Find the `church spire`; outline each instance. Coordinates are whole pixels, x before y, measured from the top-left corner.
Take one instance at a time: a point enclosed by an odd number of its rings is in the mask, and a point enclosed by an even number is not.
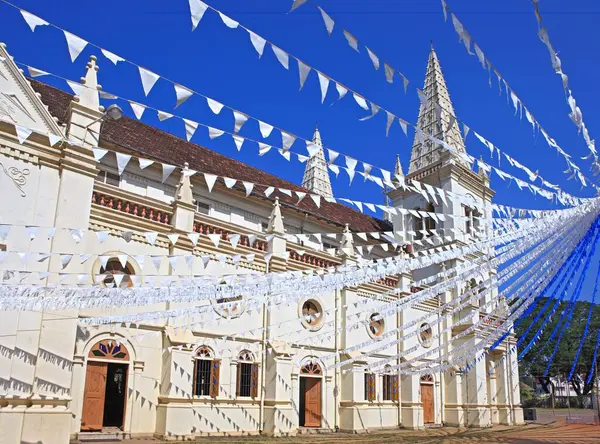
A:
[[[314,133],[312,143],[320,148],[318,152],[307,161],[302,183],[302,187],[306,188],[311,192],[326,198],[331,198],[333,195],[328,169],[324,154],[320,132],[317,125]]]
[[[460,152],[466,152],[464,141],[459,129],[454,110],[438,58],[432,43],[428,62],[423,91],[426,101],[422,99],[416,127],[422,131],[424,138],[422,143],[419,133],[415,134],[409,168],[409,174],[428,168],[440,161],[440,156],[444,149],[426,138],[427,134],[444,141]],[[458,162],[464,162],[458,157]]]

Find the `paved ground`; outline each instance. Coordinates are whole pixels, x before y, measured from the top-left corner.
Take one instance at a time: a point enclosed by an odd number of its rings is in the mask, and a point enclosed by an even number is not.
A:
[[[577,424],[567,424],[561,421],[551,424],[531,424],[519,427],[497,427],[481,430],[448,428],[430,429],[422,431],[415,431],[401,430],[390,432],[380,432],[360,435],[342,434],[303,435],[293,438],[237,437],[217,438],[200,438],[193,442],[203,443],[236,444],[309,444],[326,443],[330,444],[423,443],[463,444],[467,442],[519,444],[531,444],[554,443],[563,444],[600,443],[600,426],[596,426]],[[140,444],[159,443],[153,440],[133,440],[122,442],[130,444]]]

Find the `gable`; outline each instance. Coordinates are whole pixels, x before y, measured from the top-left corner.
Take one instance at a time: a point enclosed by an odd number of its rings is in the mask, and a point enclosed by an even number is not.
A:
[[[0,44],[0,119],[28,128],[40,133],[46,133],[50,132],[54,134],[59,135],[63,133],[41,100],[35,93],[29,82],[22,74],[17,66],[12,60],[4,47]]]

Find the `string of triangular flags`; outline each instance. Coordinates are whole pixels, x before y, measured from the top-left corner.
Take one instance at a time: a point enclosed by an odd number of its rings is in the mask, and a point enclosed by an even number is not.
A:
[[[444,17],[444,20],[447,21],[449,13],[456,32],[463,43],[469,55],[475,55],[471,51],[471,44],[472,42],[476,54],[484,70],[488,70],[489,82],[491,88],[492,70],[497,77],[500,94],[502,94],[502,84],[504,84],[507,96],[511,100],[515,110],[515,115],[519,114],[521,120],[524,112],[525,117],[532,126],[535,135],[536,128],[541,132],[549,147],[555,149],[557,153],[563,157],[569,167],[564,173],[570,175],[569,179],[575,178],[585,187],[587,183],[591,184],[598,192],[599,190],[594,183],[585,177],[578,166],[571,161],[571,156],[560,147],[554,138],[552,138],[512,89],[496,67],[492,64],[479,45],[474,41],[465,27],[451,10],[446,0],[441,0]],[[585,129],[584,135],[590,154],[583,159],[593,158],[593,166],[594,174],[598,173],[600,166],[599,164],[594,141],[590,139],[587,129]],[[582,117],[579,109],[573,100],[568,103],[575,110],[572,119],[580,129],[584,128],[579,124],[579,120],[583,124]]]
[[[218,114],[225,105],[196,92],[186,87],[184,87],[144,68],[130,61],[119,57],[119,61],[125,61],[139,69],[143,87],[147,96],[158,79],[162,78],[170,82],[174,85],[175,90],[178,100],[176,107],[178,106],[194,94],[201,96],[207,99],[208,104],[212,111]],[[330,80],[336,83],[340,96],[338,100],[344,97],[348,91],[352,92],[358,105],[367,110],[369,109],[365,98],[353,90],[337,83],[332,79],[327,77],[327,86]],[[415,125],[411,124],[390,112],[371,102],[376,107],[373,107],[373,113],[371,117],[375,115],[381,108],[388,114],[388,131],[391,124],[390,120],[399,119],[401,125],[406,135],[407,124],[414,128],[419,134],[419,132]],[[250,116],[232,108],[228,107],[233,113],[235,121],[234,135],[238,132]],[[281,130],[282,135],[283,147],[281,152],[284,157],[286,156],[286,145],[288,150],[298,137]],[[184,119],[186,130],[186,135],[189,141],[190,140],[198,125],[198,123]],[[463,153],[457,153],[447,144],[429,135],[426,135],[429,139],[443,147],[449,149],[457,154],[466,156],[471,165],[475,159]],[[240,25],[219,11],[211,7],[214,11],[218,13],[225,24],[231,28],[236,28]],[[147,107],[142,104],[130,101],[136,117],[140,118]],[[265,133],[270,133],[274,127],[274,126],[262,122],[258,119],[252,118],[257,121],[261,127],[261,134],[264,126]],[[29,24],[28,18],[35,17],[35,20],[43,20],[23,10],[20,10],[21,13]],[[306,67],[305,71],[306,77],[313,68],[309,65],[303,64],[298,58],[299,68],[302,64]],[[84,42],[81,51],[85,46],[86,44],[90,44],[102,50],[104,55],[104,49],[98,46],[77,37],[78,41]],[[161,112],[158,118],[168,118],[172,116],[170,113]],[[57,26],[44,21],[46,25],[47,23],[58,29],[64,32],[66,36],[71,34]],[[208,134],[213,134],[217,137],[221,135],[221,130],[215,130]],[[314,145],[313,143],[305,139],[307,144],[307,148],[310,154],[309,145]],[[193,2],[198,2],[204,4],[201,0],[190,0]],[[303,85],[306,78],[305,76],[303,81],[301,76],[301,85]],[[266,146],[262,148],[266,150],[265,153],[270,149]],[[181,90],[186,90],[186,93],[182,95]],[[239,139],[235,141],[237,146],[240,142]],[[313,147],[313,151],[319,150],[317,147]],[[73,39],[69,40],[67,36],[67,41],[73,41]],[[76,84],[74,81],[69,84]],[[261,146],[259,143],[259,153]],[[38,70],[43,73],[46,73],[44,71]],[[31,30],[35,30],[34,26]],[[114,60],[110,60],[115,64]],[[423,98],[423,94],[419,97]],[[341,90],[344,90],[343,95]],[[235,22],[237,25],[233,26]],[[82,45],[80,44],[77,48],[78,48]],[[71,52],[71,46],[69,46],[70,50]],[[353,175],[352,173],[351,180],[352,180]],[[204,12],[202,12],[201,18]],[[108,54],[114,54],[110,52]],[[80,50],[77,55],[81,52]]]

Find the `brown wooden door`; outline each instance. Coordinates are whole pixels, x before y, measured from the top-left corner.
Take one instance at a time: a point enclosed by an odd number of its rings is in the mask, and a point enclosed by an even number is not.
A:
[[[99,362],[88,361],[87,365],[82,418],[82,422],[81,431],[94,431],[102,429],[104,412],[107,372],[108,364]]]
[[[321,378],[305,378],[305,418],[304,425],[307,427],[321,427]]]
[[[433,392],[433,385],[427,384],[421,384],[421,399],[423,411],[424,419],[424,423],[434,423],[434,415]]]

